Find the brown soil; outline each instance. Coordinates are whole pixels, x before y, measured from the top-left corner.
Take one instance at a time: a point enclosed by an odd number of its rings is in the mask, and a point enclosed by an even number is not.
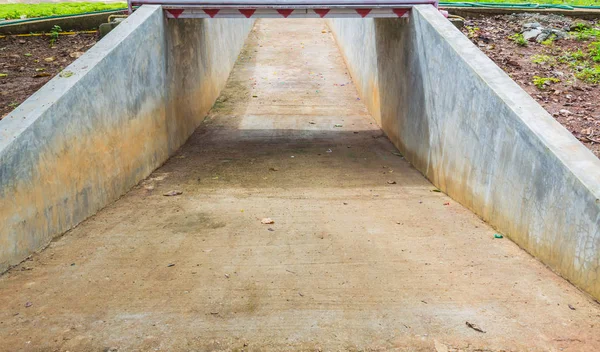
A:
[[[8,114],[83,53],[96,43],[98,34],[85,34],[81,33],[73,35],[61,35],[56,43],[51,47],[50,37],[46,36],[23,37],[17,36],[0,37],[0,74],[8,75],[0,78],[0,119]]]
[[[600,89],[600,85],[587,83],[575,77],[577,70],[574,66],[560,59],[565,53],[580,50],[587,54],[591,42],[600,40],[593,37],[587,40],[577,40],[574,36],[554,41],[549,45],[535,42],[528,42],[527,46],[520,46],[508,37],[522,31],[522,24],[536,22],[541,23],[544,27],[564,30],[576,23],[585,23],[592,27],[599,27],[597,21],[586,21],[555,15],[521,14],[519,15],[499,15],[491,17],[467,18],[463,32],[484,52],[554,117],[559,122],[596,155],[600,158]],[[534,76],[560,79],[560,82],[550,82],[540,90],[533,82]],[[533,63],[534,59],[540,57],[535,55],[546,55],[551,57],[551,62]],[[587,61],[590,66],[595,65],[588,57]]]

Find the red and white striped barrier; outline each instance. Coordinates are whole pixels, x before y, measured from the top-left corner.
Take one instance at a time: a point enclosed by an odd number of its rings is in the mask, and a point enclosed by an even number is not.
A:
[[[437,7],[437,0],[224,0],[220,1],[210,0],[203,1],[197,0],[129,0],[130,11],[136,6],[147,4],[161,5],[165,11],[167,18],[183,18],[380,18],[387,17],[391,18],[406,17],[413,5],[428,4]]]
[[[221,9],[165,8],[165,13],[168,18],[266,18],[371,18],[394,17],[407,17],[410,8],[361,9],[239,9],[227,8]]]

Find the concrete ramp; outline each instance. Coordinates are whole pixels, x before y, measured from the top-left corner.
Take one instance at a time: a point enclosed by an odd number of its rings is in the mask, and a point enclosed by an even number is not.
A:
[[[422,351],[595,351],[600,349],[600,308],[594,300],[507,239],[494,239],[496,231],[468,208],[479,211],[421,165],[419,149],[399,143],[399,137],[431,143],[447,129],[457,135],[456,146],[437,155],[452,157],[461,140],[472,144],[430,107],[452,99],[431,81],[420,90],[415,77],[428,77],[415,53],[430,52],[418,44],[393,54],[407,27],[412,36],[423,26],[443,26],[426,8],[414,10],[409,21],[363,22],[363,38],[351,32],[352,22],[327,23],[320,19],[258,19],[242,47],[252,22],[165,19],[159,8],[144,7],[68,70],[75,75],[55,78],[11,116],[0,121],[0,131],[21,127],[13,142],[2,143],[2,234],[4,263],[13,264],[52,241],[46,248],[0,276],[0,351],[68,350],[73,351],[378,351],[399,350]],[[346,49],[364,38],[365,48],[374,43],[371,28],[395,27],[387,36],[392,56],[351,56]],[[413,85],[396,91],[407,112],[390,114],[392,77],[395,55],[421,71],[399,69]],[[369,96],[360,74],[370,66],[381,70]],[[428,95],[410,104],[406,94],[417,94],[427,88],[438,92],[439,102]],[[478,104],[469,110],[457,102],[455,108],[481,124]],[[445,49],[443,37],[433,37],[432,51]],[[405,136],[412,123],[431,123]],[[121,71],[104,60],[121,57]],[[516,136],[527,135],[513,119]],[[378,88],[380,113],[373,107]],[[423,174],[451,195],[441,193]],[[139,93],[121,97],[125,90]],[[53,144],[55,133],[63,144]],[[15,169],[4,166],[9,159]]]

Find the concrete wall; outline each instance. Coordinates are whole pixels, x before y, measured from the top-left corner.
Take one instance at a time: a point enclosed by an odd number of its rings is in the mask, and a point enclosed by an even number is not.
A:
[[[416,6],[408,19],[375,19],[365,20],[337,19],[329,21],[360,94],[385,132],[410,162],[443,191],[472,210],[554,270],[596,298],[600,300],[600,161],[553,118],[463,35],[430,6]]]
[[[0,272],[47,245],[52,238],[63,233],[123,194],[162,163],[188,138],[210,108],[223,87],[252,24],[252,20],[166,20],[158,6],[144,6],[65,70],[74,74],[56,77],[0,122]]]

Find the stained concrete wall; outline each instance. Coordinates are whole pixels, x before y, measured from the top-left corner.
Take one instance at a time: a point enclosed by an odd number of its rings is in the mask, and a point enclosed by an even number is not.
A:
[[[159,6],[144,6],[66,69],[71,75],[57,76],[9,115],[0,121],[0,272],[47,245],[52,238],[68,230],[123,194],[167,159],[192,133],[218,96],[252,26],[252,20],[166,20]]]
[[[463,35],[430,6],[416,6],[409,19],[329,20],[329,25],[337,39],[355,83],[374,117],[406,158],[440,189],[479,215],[554,270],[596,298],[600,300],[600,161]]]

